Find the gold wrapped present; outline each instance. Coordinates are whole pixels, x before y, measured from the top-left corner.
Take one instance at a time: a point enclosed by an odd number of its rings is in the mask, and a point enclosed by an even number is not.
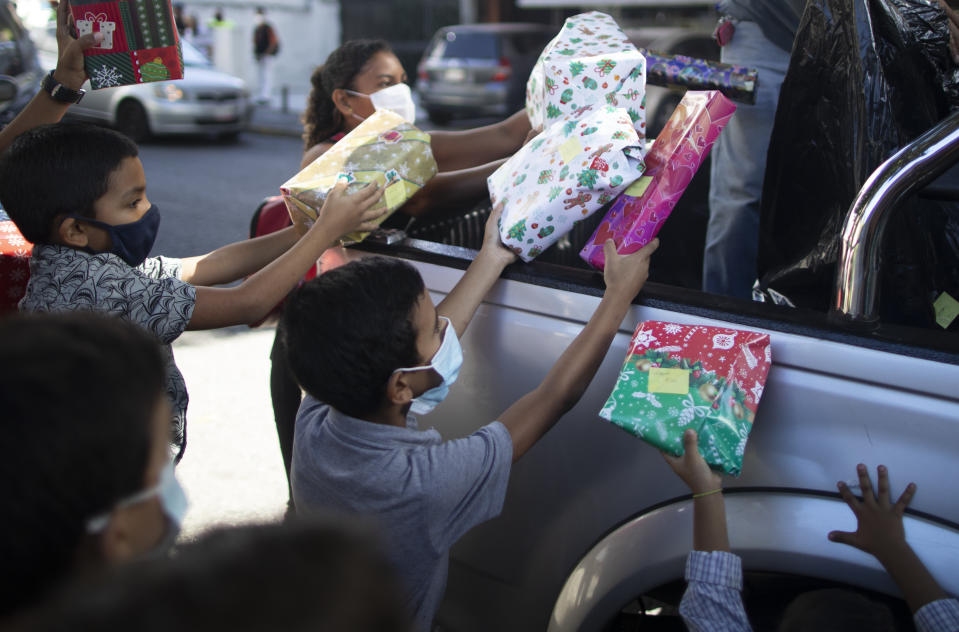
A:
[[[281,186],[281,192],[292,218],[298,213],[305,215],[310,222],[316,219],[329,191],[341,180],[348,181],[348,193],[372,181],[385,188],[383,196],[372,208],[387,208],[389,212],[378,219],[380,223],[400,207],[437,173],[437,166],[431,150],[429,134],[421,131],[398,115],[388,110],[378,110],[314,161]],[[369,233],[356,232],[342,237],[341,244],[361,242]]]

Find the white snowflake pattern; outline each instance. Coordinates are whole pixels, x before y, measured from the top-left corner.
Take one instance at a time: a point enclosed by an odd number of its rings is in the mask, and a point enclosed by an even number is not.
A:
[[[633,398],[638,399],[646,400],[652,407],[661,409],[662,405],[654,394],[638,391],[631,394]]]
[[[20,282],[25,280],[29,277],[27,273],[23,268],[19,268],[10,272],[9,277],[12,281],[16,282]]]
[[[636,347],[648,347],[657,342],[658,341],[652,331],[644,329],[636,333],[633,342]]]
[[[764,388],[762,384],[755,380],[752,390],[751,388],[751,393],[755,401],[759,402],[763,392]]]
[[[12,221],[3,221],[0,225],[0,232],[9,233],[13,233],[17,232],[16,227]]]
[[[677,417],[679,414],[679,410],[675,407],[671,407],[667,410],[667,414],[671,417]]]
[[[675,324],[670,323],[664,326],[664,331],[669,334],[676,334],[682,332],[682,326]]]
[[[101,66],[94,71],[92,79],[92,83],[100,88],[120,85],[121,75],[117,68],[108,66]]]

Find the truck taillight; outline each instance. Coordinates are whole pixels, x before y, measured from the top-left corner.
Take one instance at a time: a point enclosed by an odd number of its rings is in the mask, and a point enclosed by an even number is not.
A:
[[[495,74],[492,76],[491,81],[496,82],[507,81],[511,74],[511,65],[508,59],[505,56],[500,58]]]

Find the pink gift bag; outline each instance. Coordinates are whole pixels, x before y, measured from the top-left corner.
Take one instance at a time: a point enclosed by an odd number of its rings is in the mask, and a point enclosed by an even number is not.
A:
[[[603,243],[612,237],[620,254],[630,254],[640,249],[655,237],[687,187],[725,125],[737,107],[719,91],[688,91],[653,144],[646,158],[646,169],[643,176],[624,191],[616,200],[594,233],[580,252],[580,257],[595,268],[604,269]]]

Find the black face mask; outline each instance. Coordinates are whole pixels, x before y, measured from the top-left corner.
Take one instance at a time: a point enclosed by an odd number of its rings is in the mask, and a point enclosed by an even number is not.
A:
[[[136,267],[143,263],[150,251],[155,241],[160,223],[160,215],[156,205],[151,205],[150,209],[137,221],[125,224],[117,225],[109,224],[83,216],[75,215],[67,216],[103,229],[107,231],[112,241],[112,247],[109,252],[118,256],[131,266]]]

